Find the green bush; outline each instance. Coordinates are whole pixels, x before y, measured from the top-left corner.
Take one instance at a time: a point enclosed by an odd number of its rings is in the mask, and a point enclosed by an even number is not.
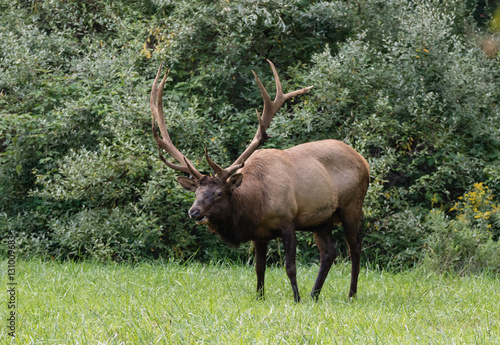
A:
[[[154,215],[145,213],[132,206],[125,208],[116,208],[109,210],[103,208],[95,209],[84,209],[77,214],[66,217],[62,216],[52,220],[49,225],[52,235],[56,239],[58,246],[54,254],[63,258],[90,258],[98,260],[129,261],[136,261],[142,258],[150,257],[164,247],[161,242],[161,227],[151,227],[155,222]]]
[[[236,250],[227,247],[203,227],[197,227],[185,216],[194,197],[177,186],[175,173],[161,166],[151,134],[151,120],[148,100],[151,83],[161,61],[171,70],[164,97],[165,116],[173,143],[205,173],[211,173],[202,156],[205,146],[220,165],[229,165],[242,151],[258,127],[254,109],[263,106],[250,70],[255,70],[272,95],[275,85],[265,57],[275,62],[285,91],[315,85],[311,92],[286,103],[268,131],[273,137],[265,147],[285,148],[309,141],[330,138],[340,139],[357,149],[371,164],[371,183],[365,203],[364,256],[367,261],[391,269],[410,267],[421,259],[428,234],[438,234],[424,217],[434,208],[450,209],[474,182],[484,182],[499,196],[500,146],[500,98],[498,58],[484,53],[477,38],[489,29],[483,18],[491,18],[494,9],[478,1],[437,1],[369,0],[358,2],[332,1],[176,1],[92,0],[78,1],[20,0],[0,3],[0,226],[0,238],[11,230],[17,234],[21,255],[67,258],[93,257],[103,260],[127,260],[164,255],[178,259],[252,261],[252,245],[246,245]],[[299,234],[298,257],[307,262],[319,259],[311,233]],[[271,263],[282,260],[279,240],[268,248]],[[488,246],[494,246],[499,237],[493,233]],[[346,249],[339,243],[339,251],[346,255]],[[108,223],[106,230],[97,226]]]
[[[419,210],[406,210],[401,212],[388,215],[386,217],[376,220],[375,224],[367,224],[367,230],[364,236],[364,249],[365,255],[371,263],[385,269],[393,270],[411,268],[421,261],[424,255],[424,250],[425,240],[429,232],[424,223],[424,218]]]
[[[449,207],[475,181],[494,181],[491,188],[498,192],[498,169],[500,143],[498,133],[499,113],[498,62],[488,60],[479,46],[467,36],[459,35],[457,21],[471,25],[460,6],[455,13],[430,1],[402,5],[398,19],[389,21],[390,30],[382,29],[375,40],[373,31],[364,32],[340,45],[337,54],[333,55],[328,47],[322,53],[314,55],[312,68],[305,77],[307,82],[316,86],[302,124],[289,131],[296,133],[303,127],[314,132],[311,136],[316,139],[332,136],[348,142],[371,162],[372,181],[365,205],[367,227],[364,243],[366,255],[370,261],[398,267],[404,262],[412,267],[421,257],[422,240],[417,236],[426,234],[421,219],[433,206]]]
[[[476,183],[472,189],[463,195],[459,200],[450,210],[451,214],[447,214],[439,209],[434,209],[429,212],[426,223],[431,232],[426,241],[426,259],[424,264],[439,271],[455,271],[461,274],[478,273],[485,270],[495,273],[500,273],[500,245],[499,241],[500,229],[500,205],[493,202],[493,195],[490,189],[481,183]]]

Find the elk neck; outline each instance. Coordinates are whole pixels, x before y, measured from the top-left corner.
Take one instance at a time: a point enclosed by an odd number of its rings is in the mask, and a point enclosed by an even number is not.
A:
[[[212,216],[208,225],[209,229],[219,235],[223,241],[232,246],[236,247],[243,243],[255,239],[256,229],[262,217],[264,207],[265,191],[260,182],[249,173],[244,175],[242,184],[232,194],[226,207],[221,210],[217,215]]]

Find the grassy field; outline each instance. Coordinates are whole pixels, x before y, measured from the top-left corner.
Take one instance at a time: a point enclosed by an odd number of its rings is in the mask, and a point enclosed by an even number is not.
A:
[[[144,263],[136,265],[106,265],[93,263],[17,262],[16,269],[18,316],[16,338],[9,337],[7,330],[6,261],[0,261],[1,285],[0,302],[0,318],[3,324],[0,330],[0,340],[7,344],[280,344],[500,344],[500,279],[488,276],[462,278],[428,273],[421,269],[395,274],[374,270],[361,270],[359,296],[351,301],[346,297],[349,280],[349,264],[342,263],[332,268],[319,301],[315,303],[306,298],[317,273],[317,266],[300,267],[298,271],[299,286],[304,301],[299,304],[294,303],[288,280],[283,268],[269,268],[266,277],[266,300],[257,301],[254,297],[255,278],[252,266],[244,266],[161,263]]]

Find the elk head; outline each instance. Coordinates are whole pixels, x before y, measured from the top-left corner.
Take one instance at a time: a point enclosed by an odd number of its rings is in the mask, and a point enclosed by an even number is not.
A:
[[[212,160],[205,149],[205,156],[206,160],[215,173],[215,177],[201,174],[194,166],[173,144],[167,130],[163,113],[162,98],[164,86],[168,76],[168,70],[159,84],[158,83],[162,67],[160,66],[153,84],[150,99],[150,106],[153,113],[152,128],[154,137],[158,147],[160,159],[170,168],[191,175],[193,179],[183,176],[179,176],[178,181],[185,189],[196,193],[196,199],[189,211],[189,216],[199,224],[208,224],[215,218],[220,218],[222,213],[230,211],[230,196],[241,184],[244,176],[240,173],[235,174],[238,169],[242,168],[246,160],[256,151],[258,147],[264,144],[269,137],[266,132],[273,118],[285,101],[298,95],[308,92],[312,87],[308,87],[285,94],[283,93],[278,75],[272,62],[267,60],[271,67],[276,82],[276,96],[272,102],[268,93],[256,74],[252,70],[264,103],[262,116],[257,112],[259,125],[253,140],[239,157],[228,167],[224,169]],[[171,155],[179,164],[174,164],[165,159],[162,153],[162,149]],[[162,138],[158,135],[156,124],[157,122]]]

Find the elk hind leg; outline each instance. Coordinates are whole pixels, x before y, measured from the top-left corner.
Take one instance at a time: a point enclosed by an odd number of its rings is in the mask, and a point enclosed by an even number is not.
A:
[[[337,254],[334,241],[333,242],[332,232],[333,224],[332,222],[328,222],[319,227],[314,231],[314,235],[315,239],[320,255],[320,266],[318,274],[315,283],[311,292],[311,297],[315,300],[319,299],[318,298],[327,276],[332,265],[335,261]]]
[[[351,281],[349,293],[349,297],[355,297],[357,290],[357,286],[360,269],[361,247],[361,235],[360,231],[363,216],[361,207],[354,207],[341,212],[341,221],[343,226],[345,239],[348,245],[351,261]]]

